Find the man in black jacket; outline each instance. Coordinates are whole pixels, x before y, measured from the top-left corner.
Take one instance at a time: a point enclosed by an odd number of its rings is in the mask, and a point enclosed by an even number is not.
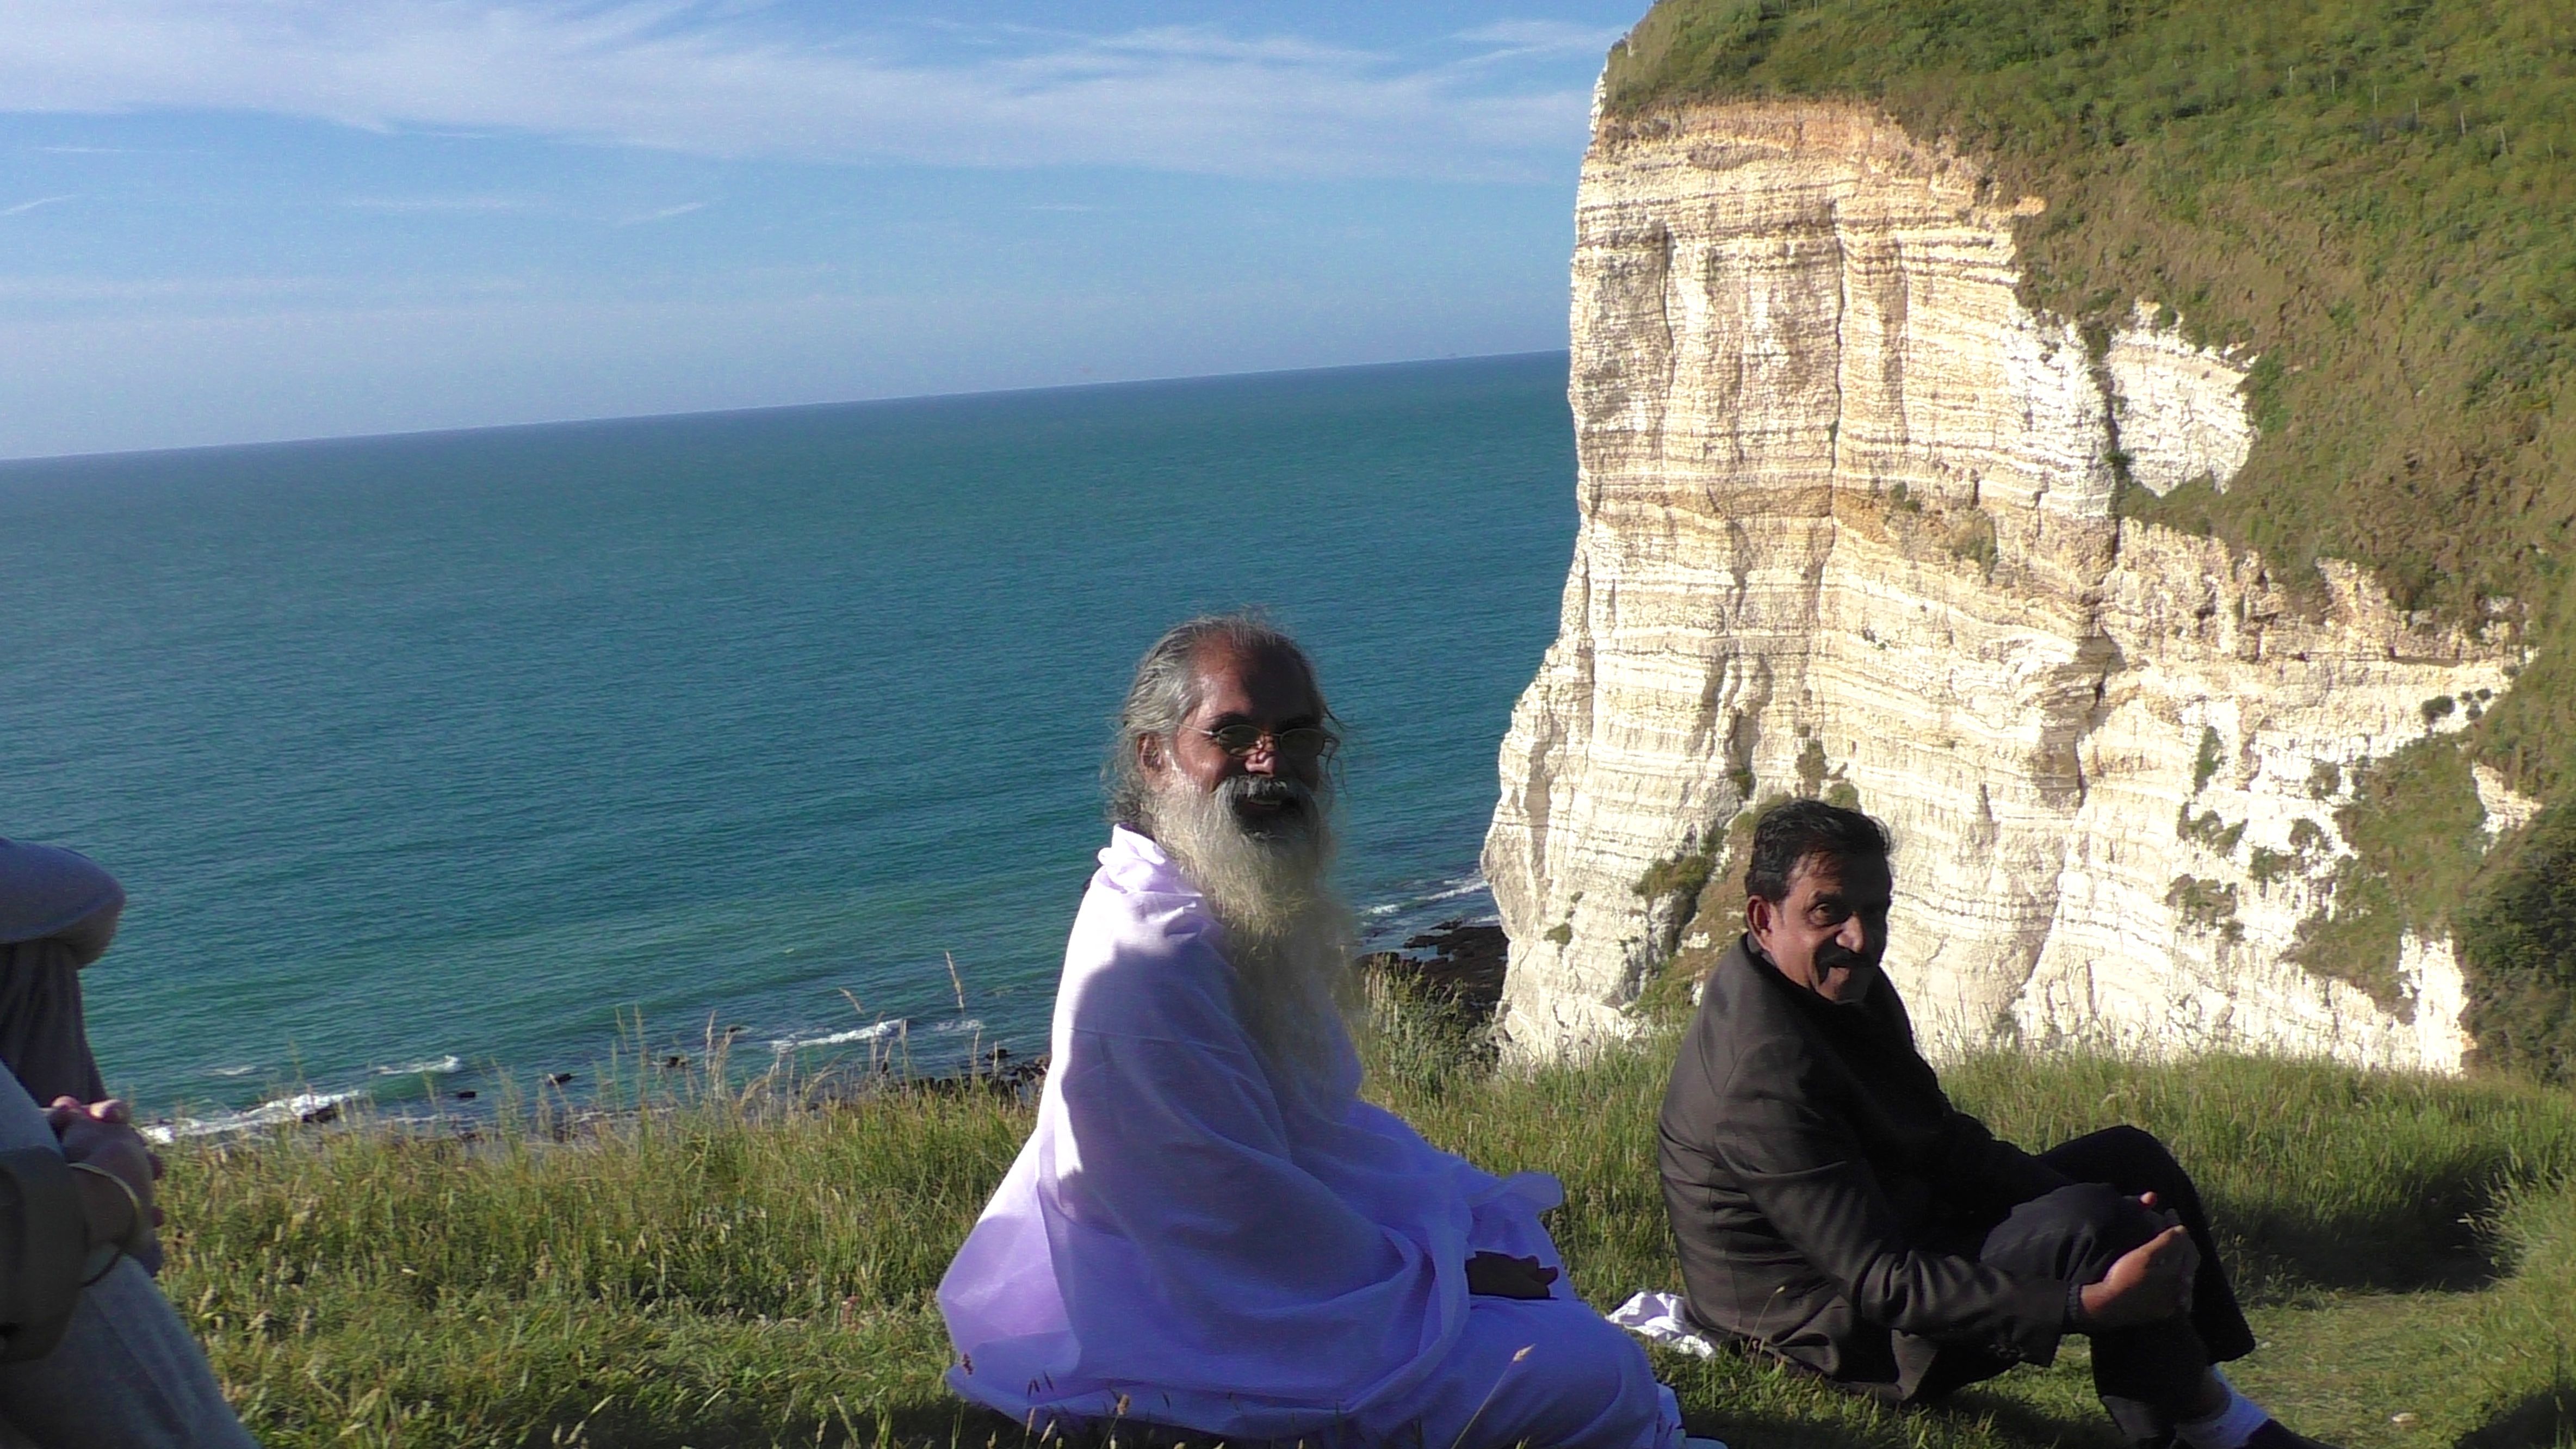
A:
[[[2241,1397],[2213,1367],[2255,1347],[2212,1244],[2193,1182],[2152,1135],[2123,1126],[2032,1156],[1951,1105],[1915,1044],[1905,1007],[1879,969],[1893,887],[1888,838],[1869,816],[1812,800],[1774,807],[1757,822],[1745,876],[1748,931],[1715,967],[1675,1067],[1659,1120],[1659,1166],[1693,1320],[1701,1327],[1890,1402],[1927,1402],[2020,1362],[2049,1363],[2064,1332],[2090,1335],[2097,1392],[2132,1441],[2200,1449],[2300,1449],[2309,1445]]]

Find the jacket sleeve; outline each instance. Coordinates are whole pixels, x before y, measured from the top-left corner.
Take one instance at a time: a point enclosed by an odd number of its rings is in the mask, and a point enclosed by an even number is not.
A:
[[[58,1150],[37,1146],[0,1151],[0,1363],[42,1357],[59,1341],[76,1307],[87,1244],[85,1219],[71,1169]]]
[[[2068,1286],[2063,1280],[2014,1277],[1965,1257],[1918,1248],[1904,1240],[1893,1206],[1849,1126],[1821,1103],[1794,1051],[1768,1042],[1741,1056],[1723,1086],[1724,1124],[1712,1146],[1760,1212],[1809,1263],[1836,1283],[1861,1319],[1890,1329],[1981,1348],[2005,1359],[2050,1362],[2063,1328]]]

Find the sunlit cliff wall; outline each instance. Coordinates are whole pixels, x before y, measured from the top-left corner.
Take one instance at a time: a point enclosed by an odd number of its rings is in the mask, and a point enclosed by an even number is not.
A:
[[[2323,587],[2293,598],[2251,554],[2114,515],[2116,490],[2232,475],[2255,437],[2237,386],[2249,361],[2194,350],[2148,306],[2101,350],[2019,300],[2012,221],[2046,200],[1993,194],[1978,169],[1853,106],[1747,103],[1599,124],[1579,190],[1570,392],[1578,438],[1580,523],[1557,639],[1513,715],[1484,863],[1512,943],[1502,1031],[1514,1055],[1541,1058],[1629,1033],[1634,998],[1673,953],[1719,945],[1736,930],[1724,884],[1700,898],[1641,894],[1655,863],[1712,852],[1751,803],[1780,794],[1854,798],[1896,834],[1899,887],[1888,967],[1934,1044],[2084,1040],[2159,1052],[2232,1045],[2457,1071],[2462,983],[2447,940],[2407,941],[2404,998],[2388,1004],[2285,960],[2345,851],[2333,820],[2360,763],[2465,720],[2426,701],[2489,699],[2507,689],[2511,643],[2422,625],[2395,610],[2363,571],[2328,562]]]

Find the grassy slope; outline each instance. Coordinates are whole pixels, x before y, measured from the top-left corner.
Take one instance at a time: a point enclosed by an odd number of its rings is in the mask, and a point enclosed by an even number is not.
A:
[[[754,1099],[699,1100],[575,1146],[528,1135],[475,1148],[355,1132],[181,1152],[173,1166],[174,1256],[166,1286],[204,1332],[220,1374],[271,1446],[603,1444],[653,1446],[884,1441],[935,1444],[1018,1442],[1010,1426],[959,1411],[936,1383],[947,1349],[929,1294],[1027,1128],[1026,1109],[994,1098],[910,1097],[815,1113],[765,1113]],[[2563,1384],[2576,1282],[2576,1198],[2559,1185],[2576,1161],[2576,1099],[2526,1086],[2370,1077],[2330,1067],[2236,1060],[2183,1068],[1992,1058],[1953,1072],[1959,1096],[2020,1140],[2042,1143],[2122,1119],[2159,1130],[2201,1171],[2222,1229],[2243,1261],[2267,1350],[2237,1377],[2354,1449],[2431,1449],[2488,1430],[2497,1449],[2549,1440],[2532,1406]],[[1643,1286],[1676,1286],[1652,1169],[1652,1122],[1670,1052],[1665,1045],[1519,1081],[1483,1076],[1433,1034],[1403,1027],[1376,1047],[1382,1096],[1438,1140],[1493,1168],[1557,1172],[1570,1200],[1552,1222],[1582,1293],[1605,1308]],[[1740,1360],[1662,1359],[1696,1425],[1754,1449],[1988,1449],[2060,1441],[2114,1446],[2090,1402],[2079,1344],[2052,1371],[2023,1371],[1943,1414],[1894,1416]],[[2523,1275],[2479,1292],[2484,1238],[2461,1225],[2519,1190],[2508,1220]]]
[[[1945,137],[1989,162],[2001,193],[2049,198],[2022,231],[2030,300],[2102,333],[2142,297],[2176,308],[2196,336],[2261,353],[2249,391],[2262,436],[2244,473],[2224,495],[2195,484],[2161,500],[2130,489],[2127,511],[2261,550],[2286,580],[2304,580],[2319,554],[2372,564],[2400,602],[2464,623],[2519,626],[2537,652],[2514,689],[2470,731],[2466,747],[2566,818],[2576,806],[2576,345],[2576,8],[2556,0],[1673,0],[1662,0],[1609,60],[1607,102],[1621,112],[1704,98],[1843,96],[1879,103],[1919,135]],[[2336,921],[2318,921],[2305,951],[2312,965],[2371,987],[2388,983],[2400,930],[2445,928],[2470,904],[2534,885],[2519,851],[2485,857],[2466,770],[2419,756],[2381,771],[2346,827],[2362,859],[2345,877]],[[2482,932],[2469,945],[2478,1032],[2498,1062],[2561,1072],[2576,1066],[2576,945]]]

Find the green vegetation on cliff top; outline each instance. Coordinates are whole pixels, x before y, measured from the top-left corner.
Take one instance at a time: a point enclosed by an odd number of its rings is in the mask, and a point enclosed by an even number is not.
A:
[[[1920,138],[1944,140],[1985,163],[2002,198],[2038,194],[2049,207],[2019,224],[2028,300],[2103,337],[2142,298],[2175,310],[2194,339],[2259,354],[2247,387],[2261,439],[2226,493],[2195,483],[2161,499],[2130,488],[2123,511],[2258,550],[2293,591],[2309,586],[2320,555],[2370,565],[2398,603],[2464,627],[2517,629],[2532,652],[2514,687],[2450,743],[2548,803],[2540,835],[2576,830],[2576,383],[2576,6],[2552,0],[1662,0],[1609,57],[1605,103],[1626,115],[1697,100],[1833,97],[1875,103]],[[2335,920],[2318,920],[2302,952],[2310,964],[2388,994],[2400,930],[2456,931],[2472,978],[2472,1014],[2487,1060],[2564,1073],[2576,1064],[2576,939],[2501,927],[2501,910],[2576,912],[2567,850],[2515,839],[2487,852],[2466,768],[2417,756],[2366,781],[2345,833],[2362,855],[2340,875]]]

